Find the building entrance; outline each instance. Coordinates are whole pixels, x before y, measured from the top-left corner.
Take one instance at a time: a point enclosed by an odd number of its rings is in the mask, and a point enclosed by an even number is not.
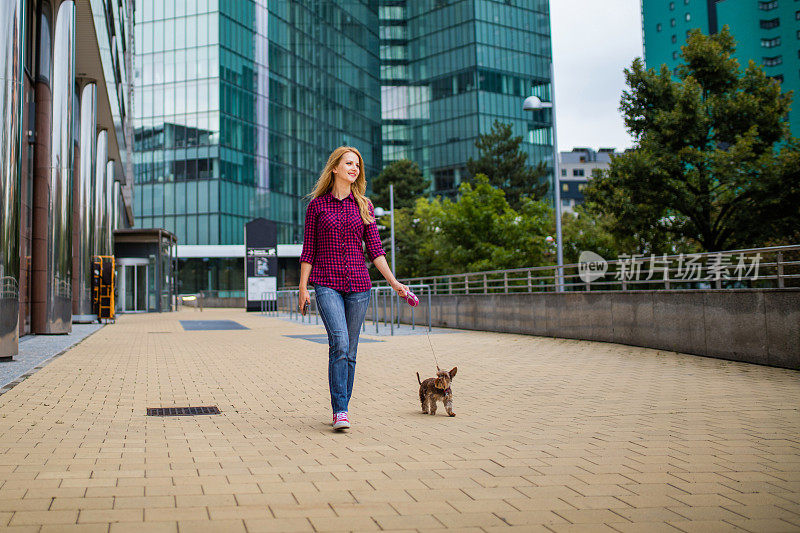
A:
[[[120,312],[148,312],[148,303],[153,293],[149,265],[147,259],[120,259],[117,272],[118,300],[117,304]]]

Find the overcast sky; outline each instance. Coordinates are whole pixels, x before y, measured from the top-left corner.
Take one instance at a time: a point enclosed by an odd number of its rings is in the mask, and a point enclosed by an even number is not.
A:
[[[558,151],[568,151],[577,146],[586,146],[596,149],[600,147],[613,147],[619,150],[632,146],[632,140],[625,128],[618,109],[624,83],[623,68],[629,67],[634,58],[643,56],[640,0],[550,0],[555,75],[558,139]]]

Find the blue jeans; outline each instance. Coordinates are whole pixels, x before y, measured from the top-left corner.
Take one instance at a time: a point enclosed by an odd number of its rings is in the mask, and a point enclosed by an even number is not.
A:
[[[334,413],[347,411],[354,381],[357,349],[360,331],[369,303],[370,291],[358,292],[343,292],[316,284],[315,289],[317,307],[328,334],[329,354],[328,375],[332,409]]]

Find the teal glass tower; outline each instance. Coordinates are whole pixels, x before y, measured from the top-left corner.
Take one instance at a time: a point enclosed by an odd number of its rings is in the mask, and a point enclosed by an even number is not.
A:
[[[279,243],[301,242],[304,202],[331,150],[342,143],[355,146],[363,153],[370,176],[380,168],[380,103],[377,9],[373,2],[353,0],[339,2],[243,0],[200,0],[174,3],[157,0],[141,0],[136,3],[136,225],[143,227],[160,227],[175,233],[181,245],[218,246],[243,244],[244,223],[260,216],[279,222]]]
[[[532,113],[521,109],[526,96],[537,95],[544,101],[551,101],[550,64],[552,60],[548,0],[380,0],[383,163],[405,158],[416,161],[427,175],[433,177],[432,190],[438,194],[454,194],[466,174],[466,163],[470,157],[477,157],[475,142],[479,135],[489,132],[495,120],[511,124],[514,134],[523,137],[523,148],[529,155],[529,164],[544,162],[553,169],[552,113],[547,109]]]
[[[797,95],[800,88],[800,3],[794,0],[642,0],[642,13],[645,61],[648,68],[658,69],[664,63],[673,71],[680,62],[680,47],[684,45],[689,31],[693,29],[699,29],[706,34],[716,33],[726,24],[737,42],[736,56],[743,69],[751,59],[764,68],[766,74],[779,81],[784,92],[795,90],[795,102],[789,114],[789,120],[794,136],[800,135],[800,105],[797,101]]]

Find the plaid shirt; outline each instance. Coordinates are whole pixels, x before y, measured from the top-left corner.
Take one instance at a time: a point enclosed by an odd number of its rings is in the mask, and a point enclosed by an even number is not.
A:
[[[300,262],[312,263],[312,269],[309,280],[312,284],[325,286],[343,292],[362,292],[371,289],[371,282],[363,253],[362,240],[366,243],[366,249],[371,261],[384,254],[376,223],[364,225],[358,205],[352,193],[341,201],[329,193],[311,200],[306,212],[303,247]],[[374,209],[370,203],[369,212],[374,218]]]

